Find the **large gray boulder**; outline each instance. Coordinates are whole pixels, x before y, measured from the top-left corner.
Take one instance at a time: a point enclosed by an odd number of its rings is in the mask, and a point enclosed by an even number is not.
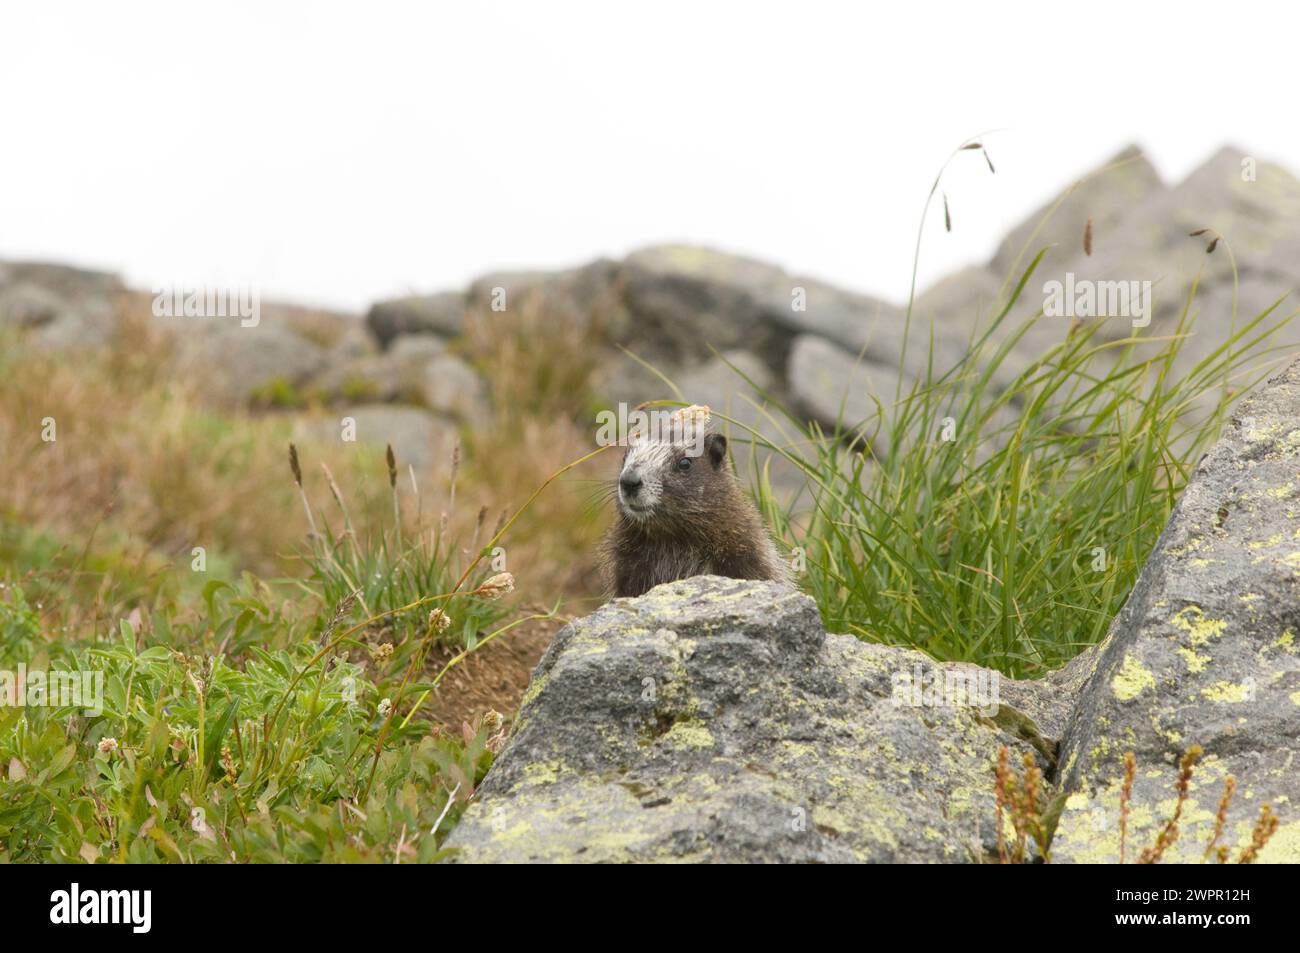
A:
[[[991,269],[977,266],[968,266],[937,281],[918,295],[912,312],[925,328],[932,323],[950,338],[955,337],[958,343],[963,346],[970,342],[977,327],[987,327],[1006,301],[1015,283],[1005,284]]]
[[[645,356],[686,365],[704,358],[710,345],[715,349],[746,348],[777,368],[784,366],[792,342],[801,334],[815,334],[881,365],[920,369],[929,332],[917,322],[910,330],[907,355],[902,346],[906,321],[903,309],[870,297],[849,292],[812,278],[792,275],[771,264],[698,246],[672,245],[642,249],[627,256],[618,277],[628,321],[623,335],[631,346]],[[940,348],[947,348],[947,337],[940,337]]]
[[[774,302],[783,299],[788,309],[791,296],[789,279],[779,268],[754,260],[689,245],[670,245],[643,249],[626,256],[619,273],[619,287],[627,318],[624,326],[613,328],[615,339],[623,342],[643,358],[680,367],[706,360],[711,347],[720,350],[743,348],[755,353],[772,366],[783,356],[785,335],[768,320]]]
[[[548,317],[561,317],[587,328],[598,318],[607,317],[615,298],[614,285],[618,264],[605,258],[573,269],[494,272],[475,279],[465,291],[447,291],[424,295],[411,295],[374,303],[367,314],[366,324],[382,348],[405,336],[430,335],[445,339],[457,338],[489,315],[507,316],[524,307],[544,309]]]
[[[1168,861],[1199,861],[1211,837],[1225,777],[1231,775],[1238,783],[1222,842],[1236,850],[1249,843],[1252,824],[1265,804],[1281,816],[1283,823],[1260,859],[1300,863],[1300,666],[1300,362],[1241,404],[1228,434],[1202,460],[1107,639],[1071,717],[1061,752],[1063,784],[1070,793],[1052,846],[1054,860],[1115,862],[1119,855],[1119,804],[1125,751],[1134,751],[1138,764],[1128,836],[1129,858],[1151,842],[1172,811],[1180,758],[1191,745],[1200,745],[1205,752],[1180,819],[1180,837],[1165,855]]]
[[[42,286],[28,283],[17,283],[0,286],[0,326],[10,326],[27,329],[38,327],[56,320],[67,306],[65,299],[55,292]]]
[[[916,651],[866,644],[850,636],[826,635],[812,599],[778,584],[705,576],[663,585],[638,598],[616,600],[562,630],[541,660],[521,706],[514,732],[448,842],[461,862],[599,861],[983,861],[996,854],[993,768],[1000,745],[1007,745],[1018,759],[1030,752],[1049,771],[1053,739],[1041,737],[1030,717],[993,697],[1000,683],[996,674],[966,665],[936,665]],[[1018,704],[1059,726],[1070,694],[1059,683],[1016,683]],[[984,688],[952,704],[921,704],[926,678]]]

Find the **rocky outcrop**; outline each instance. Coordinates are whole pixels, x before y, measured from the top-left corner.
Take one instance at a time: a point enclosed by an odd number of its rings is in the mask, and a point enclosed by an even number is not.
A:
[[[1142,154],[1131,147],[1087,175],[1013,229],[985,268],[971,268],[945,280],[921,298],[921,313],[948,326],[969,327],[977,315],[988,315],[989,288],[1013,282],[1039,249],[1046,250],[1023,299],[1014,307],[1008,331],[1044,304],[1043,285],[1048,280],[1151,282],[1151,324],[1137,333],[1155,336],[1172,332],[1186,306],[1193,281],[1200,281],[1192,311],[1198,315],[1180,355],[1181,366],[1190,368],[1222,344],[1238,322],[1247,321],[1295,290],[1300,279],[1295,252],[1300,243],[1300,182],[1287,171],[1236,147],[1223,147],[1177,185],[1165,186]],[[1026,359],[1059,340],[1067,332],[1069,321],[1039,321],[1017,346],[1016,353]],[[1098,319],[1100,337],[1115,340],[1136,332],[1130,317],[1121,315]],[[1300,327],[1285,328],[1272,343],[1300,345]],[[1083,234],[1092,219],[1092,248],[1084,249]],[[1213,254],[1205,254],[1212,240],[1220,236]],[[1022,367],[1025,360],[1012,360],[1007,370]],[[1234,288],[1234,261],[1240,284]]]
[[[886,302],[743,256],[686,244],[654,246],[570,269],[489,273],[462,288],[377,302],[366,316],[322,315],[265,303],[259,328],[233,328],[210,321],[175,321],[183,372],[212,376],[204,391],[223,402],[295,407],[311,399],[335,406],[385,401],[423,407],[454,423],[474,425],[489,414],[486,389],[456,343],[467,333],[483,337],[478,321],[534,311],[543,321],[562,320],[586,333],[601,356],[594,386],[611,405],[672,397],[663,377],[678,383],[685,400],[738,410],[766,441],[783,447],[795,439],[752,404],[779,405],[826,427],[842,422],[847,432],[878,414],[873,398],[908,392],[931,364],[938,375],[957,364],[978,332],[1002,310],[1025,264],[1045,248],[1039,268],[992,342],[995,346],[1044,304],[1043,284],[1049,280],[1152,282],[1152,323],[1139,332],[1158,339],[1171,333],[1199,276],[1194,319],[1176,369],[1187,370],[1224,342],[1235,329],[1296,287],[1300,271],[1300,183],[1283,169],[1226,146],[1179,183],[1166,186],[1140,151],[1130,147],[1078,181],[1012,229],[987,263],[962,269],[919,293],[909,319],[903,302]],[[98,342],[111,332],[121,284],[114,276],[51,265],[0,263],[0,325],[20,326],[42,346],[64,349]],[[1034,322],[992,376],[992,387],[1004,386],[1032,360],[1067,334],[1071,321],[1046,319]],[[758,464],[771,463],[786,500],[803,486],[799,473],[762,449]],[[1114,339],[1134,333],[1132,318],[1098,318],[1100,337]],[[1269,341],[1271,345],[1300,346],[1300,321]],[[744,375],[731,372],[727,360],[743,353]],[[1083,231],[1092,222],[1092,246],[1083,248]],[[891,452],[876,433],[874,453]],[[1222,236],[1213,255],[1204,253],[1213,237]]]
[[[1254,821],[1265,804],[1283,820],[1260,859],[1300,863],[1300,638],[1300,361],[1242,405],[1229,434],[1205,456],[1105,642],[1043,680],[1016,682],[972,665],[938,664],[917,652],[825,633],[812,600],[780,585],[701,576],[658,587],[639,599],[618,599],[562,630],[535,671],[512,735],[447,844],[464,861],[864,861],[979,862],[996,855],[993,767],[1000,747],[1031,756],[1054,783],[1050,802],[1061,814],[1050,849],[1055,862],[1116,862],[1119,857],[1119,801],[1127,750],[1138,759],[1127,836],[1129,859],[1151,843],[1174,809],[1179,760],[1193,744],[1204,752],[1180,816],[1180,836],[1165,853],[1166,861],[1199,861],[1211,838],[1226,776],[1238,784],[1220,843],[1236,853],[1250,842]]]
[[[825,633],[812,599],[778,584],[700,577],[658,587],[639,599],[620,599],[563,629],[542,659],[521,707],[514,733],[449,842],[459,861],[979,861],[996,854],[992,765],[1002,744],[1050,769],[1054,739],[1040,737],[1020,710],[999,702],[997,674],[968,665],[936,665],[918,652],[867,644],[852,637]],[[1018,704],[1047,723],[1063,724],[1066,696],[1054,680],[1018,684]],[[968,686],[965,695],[927,698],[922,684]]]
[[[620,268],[618,263],[608,259],[599,259],[581,267],[551,272],[540,271],[491,273],[477,279],[469,286],[467,298],[470,309],[495,313],[508,313],[511,309],[526,305],[544,305],[551,314],[585,327],[596,321],[608,320],[616,298],[615,286]]]
[[[899,335],[905,315],[898,307],[809,278],[791,275],[771,264],[695,246],[673,245],[644,249],[628,256],[618,276],[623,304],[633,318],[628,329],[629,344],[643,348],[648,357],[680,363],[698,362],[707,352],[706,343],[718,348],[745,347],[779,369],[787,358],[792,343],[800,334],[816,335],[855,353],[864,352],[867,361],[897,368],[902,357]]]
[[[1231,147],[1222,149],[1180,183],[1166,186],[1140,151],[1125,149],[1013,228],[987,263],[963,268],[918,294],[909,318],[903,302],[882,302],[755,259],[692,245],[661,245],[561,270],[492,272],[459,289],[377,302],[364,318],[263,303],[256,328],[226,319],[156,319],[151,326],[173,333],[177,371],[217,404],[299,412],[387,403],[435,415],[431,432],[483,425],[493,414],[489,387],[466,358],[465,339],[490,345],[494,323],[521,317],[539,327],[558,321],[584,335],[599,358],[589,387],[606,407],[672,398],[708,405],[731,419],[730,444],[746,481],[765,473],[780,504],[796,506],[812,492],[804,473],[781,452],[808,450],[796,424],[813,421],[878,458],[895,452],[888,404],[927,377],[950,371],[1006,303],[1025,265],[1039,249],[1046,249],[1036,274],[982,353],[988,355],[1012,333],[1025,331],[989,377],[992,390],[1004,387],[1069,331],[1071,320],[1046,318],[1022,324],[1044,305],[1043,285],[1047,280],[1150,281],[1153,295],[1152,321],[1137,333],[1165,341],[1177,324],[1193,282],[1200,279],[1191,323],[1174,371],[1186,374],[1248,320],[1276,303],[1300,282],[1300,183],[1285,170]],[[116,276],[46,264],[0,263],[0,328],[15,327],[39,347],[64,351],[101,343],[113,332],[124,295],[147,315],[149,294],[126,292]],[[1131,317],[1096,320],[1100,338],[1113,340],[1135,332]],[[1270,337],[1267,346],[1300,347],[1299,320]],[[992,431],[1004,433],[1020,411],[1013,401],[1000,406]],[[438,458],[444,440],[424,440],[415,457]],[[1083,230],[1092,221],[1091,249],[1083,249]],[[1119,351],[1111,348],[1096,356],[1099,366]],[[949,401],[962,398],[945,384]],[[1221,235],[1213,255],[1205,248]]]
[[[1210,839],[1227,775],[1238,781],[1223,842],[1231,846],[1249,843],[1251,828],[1263,805],[1269,805],[1284,822],[1262,856],[1266,860],[1300,862],[1300,613],[1300,366],[1299,362],[1241,405],[1226,436],[1201,462],[1097,658],[1095,668],[1074,709],[1062,748],[1063,784],[1070,792],[1052,848],[1055,860],[1110,861],[1118,857],[1118,816],[1124,752],[1133,750],[1138,762],[1128,843],[1147,846],[1171,812],[1180,757],[1193,744],[1205,750],[1180,819],[1180,837],[1166,855],[1169,860],[1199,861]]]
[[[909,321],[904,306],[847,291],[751,258],[686,244],[657,246],[571,270],[488,274],[460,291],[380,303],[370,314],[370,328],[385,346],[403,334],[426,334],[446,339],[491,308],[534,307],[581,322],[602,352],[601,396],[630,404],[673,396],[660,377],[620,351],[624,347],[680,386],[688,401],[739,406],[753,390],[734,373],[717,373],[717,354],[743,352],[766,370],[766,396],[825,427],[842,422],[847,431],[877,415],[871,395],[894,395],[901,373],[903,394],[932,367],[939,375],[955,365],[978,334],[1004,307],[1023,270],[1039,250],[1045,250],[1037,271],[990,344],[990,351],[1046,303],[1042,285],[1051,280],[1151,282],[1151,323],[1136,333],[1162,339],[1175,329],[1193,282],[1199,280],[1190,332],[1179,357],[1179,369],[1188,370],[1222,344],[1241,324],[1273,305],[1300,281],[1300,183],[1283,169],[1228,146],[1179,183],[1166,185],[1140,150],[1129,147],[1080,179],[1012,229],[986,264],[964,268],[919,293]],[[993,387],[1006,386],[1032,359],[1063,339],[1072,321],[1046,319],[1033,322],[992,376]],[[1135,333],[1132,314],[1097,318],[1099,338],[1114,340]],[[1270,340],[1270,344],[1300,346],[1299,321]],[[763,438],[784,446],[779,429],[767,425]],[[1205,252],[1214,235],[1223,235],[1212,256]],[[1085,250],[1082,236],[1090,220],[1092,240]],[[891,451],[876,435],[875,453]]]

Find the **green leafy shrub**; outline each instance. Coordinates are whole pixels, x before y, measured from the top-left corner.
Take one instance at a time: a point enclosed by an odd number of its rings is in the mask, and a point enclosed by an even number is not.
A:
[[[58,643],[42,649],[38,618],[18,588],[9,587],[0,606],[1,667],[81,669],[103,677],[103,710],[93,714],[80,707],[2,706],[0,714],[0,857],[13,861],[248,861],[287,862],[429,860],[438,856],[438,835],[448,830],[490,763],[489,738],[501,723],[490,719],[451,737],[418,720],[397,725],[367,780],[380,724],[382,681],[337,653],[321,652],[321,635],[294,639],[282,649],[250,648],[240,666],[224,655],[191,655],[169,644],[146,644],[128,621],[108,643]],[[246,595],[222,604],[216,631],[231,634],[250,611],[265,624],[277,613]],[[194,634],[165,627],[154,635],[184,643]],[[284,619],[275,622],[282,636],[294,628]]]

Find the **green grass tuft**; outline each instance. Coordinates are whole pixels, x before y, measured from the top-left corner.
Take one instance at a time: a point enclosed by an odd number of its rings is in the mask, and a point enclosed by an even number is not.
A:
[[[926,372],[864,425],[825,432],[786,413],[784,421],[769,417],[790,439],[752,437],[808,474],[814,503],[804,510],[780,506],[762,473],[754,474],[759,502],[782,538],[803,552],[807,570],[800,581],[818,602],[828,628],[874,641],[920,648],[938,659],[977,662],[1021,678],[1051,670],[1102,638],[1135,583],[1197,461],[1219,435],[1233,401],[1268,372],[1245,364],[1270,352],[1261,346],[1288,320],[1273,320],[1275,307],[1245,322],[1208,356],[1194,363],[1182,353],[1188,337],[1194,287],[1173,335],[1101,340],[1097,323],[1077,326],[1057,344],[1027,363],[1015,346],[1041,313],[1013,328],[1007,318],[1038,263],[1035,259],[997,317],[972,341],[964,358],[951,368],[936,368],[932,349]]]

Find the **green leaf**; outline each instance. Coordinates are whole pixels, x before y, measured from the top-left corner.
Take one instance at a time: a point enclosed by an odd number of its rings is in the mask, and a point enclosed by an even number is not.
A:
[[[135,633],[132,625],[128,620],[122,619],[119,626],[121,641],[125,648],[134,655],[136,646]]]
[[[68,744],[68,745],[56,754],[41,776],[44,780],[52,780],[62,773],[75,759],[77,748],[76,743]]]
[[[240,700],[237,696],[227,707],[222,715],[209,730],[205,741],[206,763],[205,767],[209,775],[214,773],[220,754],[221,744],[234,719],[239,707]]]
[[[220,580],[212,580],[203,586],[202,597],[207,607],[209,616],[215,616],[214,600],[216,593],[224,588],[234,591],[234,587],[228,583]]]

